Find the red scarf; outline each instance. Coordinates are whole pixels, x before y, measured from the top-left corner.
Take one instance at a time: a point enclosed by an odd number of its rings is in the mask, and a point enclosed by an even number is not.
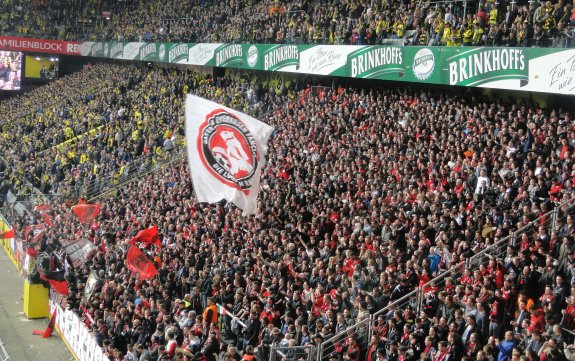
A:
[[[438,355],[435,360],[436,361],[441,361],[448,355],[448,351],[444,351],[444,352],[438,354]]]

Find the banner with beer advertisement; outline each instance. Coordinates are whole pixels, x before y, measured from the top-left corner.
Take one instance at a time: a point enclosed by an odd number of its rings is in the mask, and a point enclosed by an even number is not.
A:
[[[92,57],[215,67],[220,67],[301,74],[322,75],[475,87],[480,87],[565,94],[575,94],[575,49],[557,48],[462,47],[375,46],[369,45],[252,44],[204,43],[97,42],[86,42],[80,43],[8,37],[0,37],[0,49],[24,51],[54,52]]]
[[[232,44],[214,43],[202,44],[180,43],[146,43],[88,42],[80,45],[81,55],[130,60],[153,61],[166,63],[259,70],[300,74],[321,75],[450,85],[559,93],[564,94],[575,94],[575,49],[476,47],[425,47],[350,45]]]

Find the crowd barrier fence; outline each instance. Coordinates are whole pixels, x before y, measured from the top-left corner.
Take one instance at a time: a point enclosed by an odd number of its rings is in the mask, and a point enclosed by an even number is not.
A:
[[[272,346],[270,354],[270,361],[315,361],[316,357],[316,350],[315,346],[310,345],[306,346],[286,347],[280,347]]]

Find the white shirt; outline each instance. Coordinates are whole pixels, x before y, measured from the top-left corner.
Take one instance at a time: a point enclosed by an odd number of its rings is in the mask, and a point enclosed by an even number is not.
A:
[[[476,194],[480,194],[482,190],[484,194],[486,191],[490,184],[490,179],[487,177],[483,176],[479,176],[477,180],[477,185],[475,191]],[[485,186],[484,186],[483,186],[483,182],[485,182]],[[485,189],[481,189],[484,187],[487,188]]]

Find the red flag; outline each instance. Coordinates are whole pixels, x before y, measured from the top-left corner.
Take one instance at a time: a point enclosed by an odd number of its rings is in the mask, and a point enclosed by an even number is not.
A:
[[[148,244],[153,244],[157,246],[161,247],[161,242],[159,238],[158,229],[156,225],[140,231],[132,238],[131,243],[134,244],[137,242],[142,242]]]
[[[132,245],[129,250],[127,256],[126,260],[126,264],[131,271],[139,274],[140,279],[145,279],[152,278],[158,273],[152,261],[142,253],[140,249],[136,246]]]
[[[60,294],[64,295],[68,295],[68,291],[67,282],[66,280],[60,281],[55,280],[44,277],[43,275],[39,273],[41,279],[45,280],[45,281],[49,282],[53,290]]]
[[[25,233],[24,237],[25,241],[30,241],[28,237],[31,231],[33,236],[31,243],[35,243],[41,238],[44,233],[46,228],[44,225],[40,224],[41,225],[31,225],[26,227],[24,233]]]
[[[79,204],[71,208],[73,212],[76,215],[82,224],[91,224],[92,220],[97,216],[100,210],[100,204]]]
[[[49,214],[46,212],[42,212],[40,213],[44,221],[47,225],[51,227],[53,224],[53,217]]]
[[[64,271],[49,271],[42,269],[37,263],[36,267],[37,267],[39,277],[43,280],[50,283],[50,286],[57,292],[63,295],[68,295],[68,291],[67,282],[64,276]]]
[[[32,247],[28,247],[26,251],[26,252],[30,257],[35,258],[36,258],[37,254],[37,253],[36,249]]]
[[[55,308],[51,316],[50,321],[47,327],[42,336],[43,338],[47,338],[51,336],[54,329],[56,319],[56,315],[57,309]]]
[[[37,210],[41,212],[43,212],[47,211],[51,208],[49,204],[40,204],[42,205],[37,205],[35,208],[35,210]]]
[[[2,234],[1,238],[6,239],[11,238],[15,238],[15,233],[13,229],[10,229]]]
[[[67,281],[62,281],[48,280],[48,281],[53,289],[58,293],[62,294],[63,295],[68,295],[68,292]]]

